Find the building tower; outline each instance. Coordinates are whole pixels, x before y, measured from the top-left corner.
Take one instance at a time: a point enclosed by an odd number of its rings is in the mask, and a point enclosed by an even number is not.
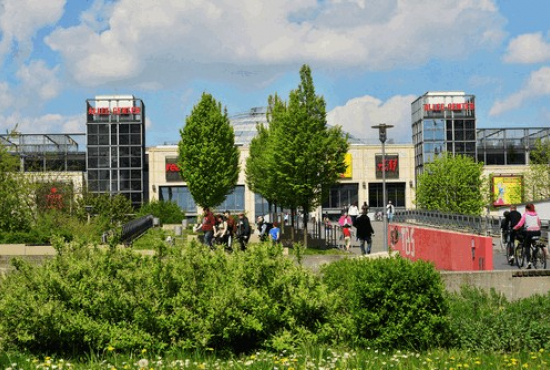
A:
[[[411,104],[412,124],[412,135],[415,157],[415,174],[416,178],[422,172],[425,164],[432,161],[438,155],[445,152],[470,156],[477,161],[476,148],[476,129],[475,106],[475,96],[459,92],[428,92],[418,98]]]
[[[88,191],[92,193],[113,195],[122,194],[132,201],[133,207],[139,207],[147,199],[145,193],[147,177],[145,158],[145,106],[142,101],[131,95],[121,95],[119,96],[97,96],[86,101],[87,121],[87,177]]]

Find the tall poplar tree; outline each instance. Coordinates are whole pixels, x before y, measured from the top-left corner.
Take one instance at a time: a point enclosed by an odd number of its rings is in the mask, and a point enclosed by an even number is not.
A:
[[[186,124],[180,131],[181,139],[178,146],[178,163],[183,178],[186,183],[195,202],[202,207],[215,207],[221,204],[236,186],[239,174],[239,152],[235,144],[235,136],[226,111],[209,93],[203,93],[200,102],[193,109],[191,113],[186,119]]]
[[[273,174],[277,177],[279,191],[278,195],[282,205],[293,209],[300,206],[305,214],[304,222],[306,222],[308,213],[320,204],[328,196],[329,188],[338,181],[339,175],[345,171],[346,165],[344,160],[348,147],[347,135],[343,134],[341,127],[328,127],[326,120],[326,104],[323,97],[316,95],[310,68],[305,64],[300,71],[300,83],[297,89],[291,91],[286,109],[279,104],[271,111],[273,124],[270,136]]]
[[[481,215],[483,209],[486,204],[483,195],[484,184],[482,174],[483,163],[476,163],[471,157],[460,155],[453,155],[444,153],[425,166],[424,170],[418,177],[416,192],[416,205],[420,209],[477,216]]]

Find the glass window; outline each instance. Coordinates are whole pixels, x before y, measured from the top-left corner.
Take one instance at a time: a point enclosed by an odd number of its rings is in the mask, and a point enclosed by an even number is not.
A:
[[[386,199],[387,201],[391,200],[395,207],[406,207],[406,199],[405,195],[406,185],[405,183],[386,183],[386,191],[387,195]],[[383,187],[383,183],[369,183],[369,199],[368,203],[372,212],[376,208],[380,209],[384,209],[386,207],[383,203],[383,192],[382,194]]]
[[[190,214],[197,215],[197,207],[192,196],[191,195],[188,188],[185,186],[176,186],[172,187],[166,186],[159,186],[159,199],[162,201],[168,201],[175,202],[185,213]]]
[[[137,134],[141,134],[141,124],[130,124],[130,133]]]
[[[358,201],[358,183],[354,183],[350,184],[340,184],[333,186],[330,190],[330,195],[328,200],[323,203],[323,208],[326,208],[340,210],[346,208],[351,204]]]
[[[261,215],[265,215],[269,213],[268,202],[261,196],[259,194],[255,194],[255,215],[253,216],[257,217]]]
[[[107,134],[100,134],[98,137],[98,144],[101,145],[109,145],[109,135]]]
[[[236,186],[232,193],[227,196],[224,202],[220,205],[215,208],[220,212],[225,210],[229,210],[233,212],[245,210],[244,197],[244,193],[245,187],[241,185],[240,186]]]

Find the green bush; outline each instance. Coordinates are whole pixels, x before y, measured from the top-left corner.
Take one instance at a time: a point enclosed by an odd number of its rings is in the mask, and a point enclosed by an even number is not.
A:
[[[328,321],[328,297],[318,278],[283,256],[281,247],[266,245],[253,245],[245,252],[236,251],[230,255],[221,251],[211,252],[193,241],[183,248],[167,248],[161,241],[152,246],[158,252],[155,257],[142,256],[130,250],[111,247],[105,250],[90,248],[81,243],[64,244],[58,240],[55,245],[59,255],[40,266],[34,266],[21,260],[13,261],[17,270],[7,275],[0,285],[0,336],[7,345],[36,352],[79,354],[100,351],[111,346],[122,352],[130,352],[144,348],[160,350],[167,348],[228,350],[237,352],[263,348],[290,348],[304,341],[313,341],[319,326]]]
[[[550,327],[550,294],[545,296],[537,295],[527,298],[511,302],[494,291],[489,293],[477,288],[464,286],[459,294],[449,294],[451,326],[456,341],[454,345],[462,349],[510,352],[529,351],[537,351],[541,349],[549,349]]]
[[[174,202],[156,201],[152,201],[145,204],[139,209],[138,216],[143,216],[151,214],[155,217],[159,218],[161,224],[181,224],[183,219],[185,218],[185,214],[181,208]]]
[[[449,341],[448,305],[444,295],[444,288],[439,274],[431,264],[422,261],[414,262],[398,257],[377,259],[368,259],[364,258],[346,259],[326,265],[322,271],[324,280],[330,293],[335,293],[334,310],[332,325],[335,331],[334,338],[338,341],[366,347],[386,349],[424,349],[447,345]]]

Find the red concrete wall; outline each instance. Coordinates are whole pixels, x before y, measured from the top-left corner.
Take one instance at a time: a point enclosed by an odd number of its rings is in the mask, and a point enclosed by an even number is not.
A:
[[[493,270],[493,253],[491,237],[460,233],[456,232],[402,224],[389,224],[388,237],[392,250],[399,251],[400,255],[413,261],[420,259],[427,261],[432,261],[438,270],[453,271],[462,271]]]

